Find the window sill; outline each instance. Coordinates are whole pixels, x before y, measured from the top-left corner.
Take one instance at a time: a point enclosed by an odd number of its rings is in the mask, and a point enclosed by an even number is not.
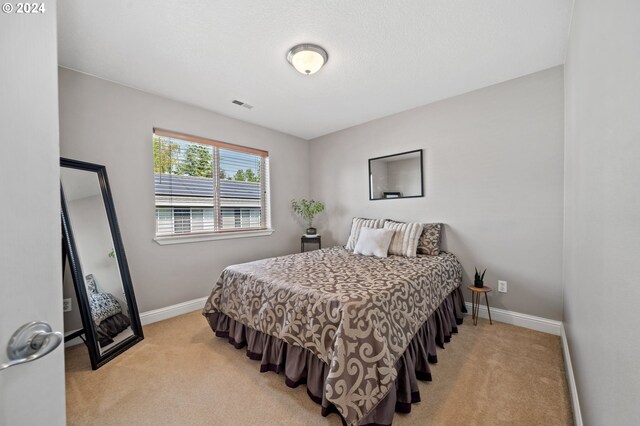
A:
[[[272,229],[261,229],[263,230],[245,231],[239,231],[224,233],[198,234],[194,234],[181,236],[179,235],[155,237],[154,241],[160,245],[180,244],[185,243],[191,243],[205,241],[230,239],[254,237],[267,236],[271,235],[276,230]]]

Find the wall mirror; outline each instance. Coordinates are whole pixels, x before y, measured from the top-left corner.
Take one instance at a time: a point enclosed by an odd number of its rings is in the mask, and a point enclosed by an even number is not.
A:
[[[63,245],[63,270],[68,260],[69,271],[73,281],[82,327],[65,338],[83,337],[88,348],[91,364],[95,370],[144,338],[124,249],[121,239],[105,166],[61,158],[61,206]]]
[[[422,149],[412,151],[369,159],[369,200],[422,197],[423,195],[423,166]]]

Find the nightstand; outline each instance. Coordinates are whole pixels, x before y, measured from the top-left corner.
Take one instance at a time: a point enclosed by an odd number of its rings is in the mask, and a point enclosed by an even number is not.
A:
[[[305,244],[316,244],[318,245],[318,249],[321,249],[321,236],[319,235],[313,236],[309,236],[303,235],[301,238],[301,252],[305,252]]]
[[[485,297],[485,301],[491,326],[492,323],[489,305],[488,298],[487,294],[493,290],[489,287],[485,286],[480,288],[473,285],[468,285],[467,288],[471,291],[472,297],[472,319],[475,325],[477,325],[480,302],[481,295],[484,293]]]

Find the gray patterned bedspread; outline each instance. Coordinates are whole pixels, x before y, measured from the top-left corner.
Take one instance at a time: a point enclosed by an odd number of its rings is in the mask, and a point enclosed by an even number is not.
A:
[[[454,255],[444,252],[437,256],[420,256],[413,258],[394,256],[379,258],[355,255],[341,247],[324,249],[230,266],[223,271],[205,305],[203,315],[220,312],[256,330],[279,338],[290,344],[301,346],[309,350],[331,367],[326,384],[326,398],[335,405],[348,424],[357,424],[387,393],[397,374],[394,366],[421,325],[452,291],[460,285],[462,269]]]

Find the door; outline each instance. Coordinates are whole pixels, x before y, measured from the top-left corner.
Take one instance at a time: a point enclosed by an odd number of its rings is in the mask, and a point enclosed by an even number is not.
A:
[[[59,188],[59,155],[57,77],[56,1],[44,1],[44,10],[39,13],[19,14],[5,5],[0,16],[0,155],[0,364],[7,362],[6,346],[13,333],[23,324],[34,321],[47,321],[55,331],[62,331],[61,241]],[[39,360],[11,367],[0,371],[0,424],[9,426],[18,425],[64,425],[65,419],[64,352],[62,345]],[[17,6],[16,1],[7,4]]]

